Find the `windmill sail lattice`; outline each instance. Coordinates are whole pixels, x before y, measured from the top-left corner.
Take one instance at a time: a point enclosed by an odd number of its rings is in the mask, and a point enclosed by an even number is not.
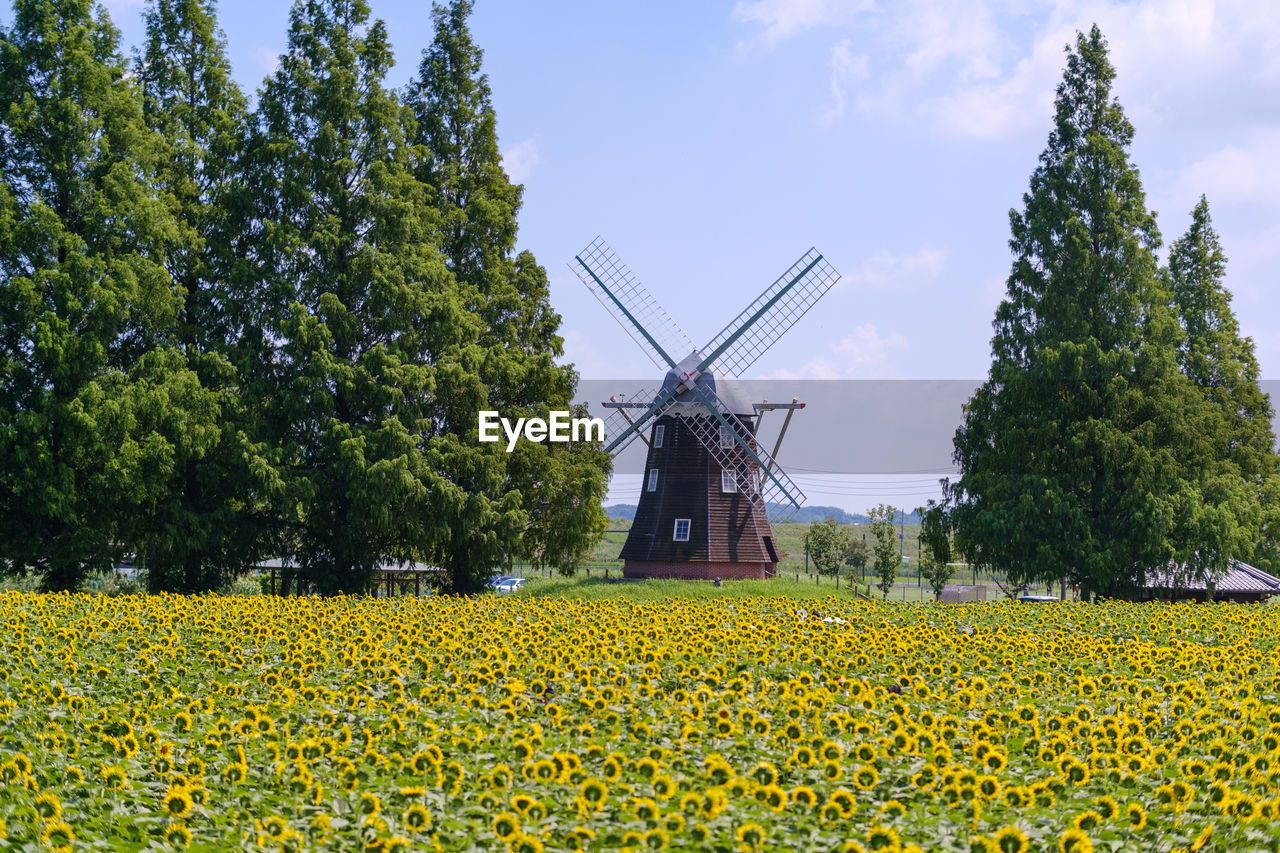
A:
[[[691,340],[625,265],[602,238],[598,237],[575,257],[572,267],[575,273],[623,328],[660,369],[666,370],[676,365],[675,359],[694,348]]]
[[[712,414],[711,418],[689,418],[689,427],[720,465],[724,469],[739,472],[739,485],[747,494],[759,496],[765,504],[777,503],[799,508],[805,501],[804,493],[777,464],[763,446],[744,437],[753,434],[741,420],[703,389],[695,387],[693,391],[704,403]],[[730,448],[723,448],[721,440],[722,430],[726,430],[734,445]]]
[[[805,501],[805,494],[779,466],[767,450],[756,442],[743,437],[751,435],[753,431],[720,400],[714,392],[696,385],[685,390],[696,396],[706,409],[704,416],[685,419],[687,426],[711,456],[723,469],[738,472],[739,487],[745,494],[758,495],[767,503],[799,508]],[[639,427],[671,405],[681,391],[669,390],[661,394],[653,390],[644,390],[631,395],[633,404],[611,400],[606,421],[606,436],[615,437],[605,448],[612,453],[622,452],[639,434]],[[732,445],[726,448],[721,443],[722,433],[731,439]]]
[[[639,430],[635,428],[637,424],[643,422],[647,416],[634,406],[643,402],[645,410],[652,406],[658,395],[658,389],[648,388],[630,395],[631,400],[635,401],[632,408],[610,406],[609,411],[605,418],[605,433],[610,442],[606,446],[606,451],[614,454],[622,452],[639,434]],[[626,401],[610,400],[611,403],[625,404]],[[670,395],[664,397],[664,401],[670,401]]]
[[[707,364],[734,376],[740,376],[748,369],[838,281],[840,275],[815,249],[812,248],[703,348]]]

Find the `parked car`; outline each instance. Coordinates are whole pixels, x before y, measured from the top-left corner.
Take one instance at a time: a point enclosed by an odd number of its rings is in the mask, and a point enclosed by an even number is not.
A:
[[[140,573],[139,569],[135,566],[131,555],[125,555],[118,560],[114,565],[115,572],[125,578],[134,579],[138,578]]]
[[[522,588],[525,582],[524,578],[507,577],[502,583],[494,585],[495,591],[501,593],[508,593],[517,591]]]
[[[1025,594],[1018,597],[1018,602],[1029,603],[1056,603],[1060,601],[1057,597],[1049,595],[1041,595]]]

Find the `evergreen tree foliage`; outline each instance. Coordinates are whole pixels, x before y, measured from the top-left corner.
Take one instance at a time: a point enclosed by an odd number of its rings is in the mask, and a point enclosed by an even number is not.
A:
[[[226,224],[230,190],[236,179],[236,163],[248,117],[245,98],[231,77],[224,36],[218,28],[213,0],[151,0],[145,11],[146,41],[136,63],[136,76],[142,90],[144,115],[148,125],[157,131],[164,146],[158,166],[157,186],[174,211],[181,233],[165,261],[184,296],[179,338],[194,351],[220,353],[231,333],[219,267],[226,265]]]
[[[218,29],[212,0],[152,0],[145,12],[147,39],[136,64],[146,122],[156,131],[163,146],[155,180],[162,199],[169,204],[177,227],[176,238],[168,244],[164,263],[184,298],[174,337],[192,369],[217,402],[218,442],[203,455],[187,457],[169,494],[144,516],[134,520],[132,536],[152,589],[191,592],[213,589],[225,581],[224,572],[250,561],[258,536],[251,509],[271,483],[262,448],[253,444],[234,369],[226,354],[233,338],[226,296],[226,274],[232,256],[227,217],[235,184],[235,166],[247,119],[246,101],[231,77],[223,36]]]
[[[166,496],[176,467],[187,457],[204,452],[216,438],[216,408],[169,338],[183,304],[162,261],[176,234],[173,220],[150,186],[161,147],[143,121],[139,94],[117,49],[118,35],[103,12],[96,18],[89,0],[16,0],[12,26],[0,36],[0,377],[0,550],[10,570],[36,569],[50,588],[73,588],[87,570],[106,568],[119,553],[120,520],[141,515]]]
[[[507,554],[527,560],[535,568],[554,568],[564,575],[572,575],[584,561],[607,527],[603,504],[612,460],[599,443],[582,441],[564,444],[522,442],[506,461],[506,488],[519,491],[526,516],[525,525],[515,540],[507,544]],[[552,408],[570,410],[573,417],[588,417],[587,406],[570,407],[567,391],[542,404],[516,410],[535,412],[542,416]],[[571,368],[559,367],[562,373],[572,374]],[[459,528],[455,535],[465,535],[465,529]],[[571,380],[571,387],[576,386],[576,377]]]
[[[973,563],[991,568],[1016,584],[1071,578],[1085,594],[1132,595],[1150,572],[1177,563],[1202,576],[1221,572],[1229,555],[1250,549],[1257,535],[1256,500],[1217,452],[1223,420],[1179,369],[1176,350],[1182,335],[1153,256],[1160,240],[1153,213],[1147,209],[1139,174],[1127,157],[1134,130],[1110,92],[1115,74],[1097,26],[1075,40],[1055,102],[1055,123],[1020,212],[1010,212],[1014,264],[994,323],[993,360],[989,378],[968,404],[955,440],[955,458],[963,474],[949,489],[958,546]]]
[[[1242,336],[1231,305],[1231,295],[1224,285],[1226,258],[1211,220],[1208,201],[1203,195],[1191,213],[1192,221],[1187,233],[1172,244],[1165,277],[1185,336],[1178,350],[1179,366],[1224,418],[1223,446],[1228,459],[1257,494],[1263,517],[1262,538],[1252,560],[1268,568],[1275,569],[1280,548],[1280,458],[1275,451],[1272,402],[1258,385],[1259,370],[1252,339]]]
[[[427,49],[405,99],[416,117],[416,138],[423,155],[415,171],[439,214],[440,251],[459,285],[466,304],[483,322],[481,374],[488,407],[511,417],[545,416],[549,409],[568,409],[578,379],[574,370],[554,363],[563,353],[563,340],[557,335],[560,319],[550,306],[547,275],[529,251],[515,252],[522,187],[511,182],[502,167],[489,85],[481,70],[482,52],[473,42],[466,23],[473,9],[470,0],[454,0],[446,7],[433,7],[434,39]],[[524,534],[509,545],[511,555],[570,571],[582,559],[607,527],[601,504],[612,460],[596,446],[523,443],[514,458],[506,459],[505,490],[520,495],[527,514]],[[458,592],[476,591],[488,572],[466,553],[475,529],[470,518],[459,518],[451,540],[461,551],[440,554]]]
[[[480,323],[467,310],[437,249],[437,217],[421,184],[412,173],[416,153],[405,135],[406,111],[383,83],[393,61],[384,23],[371,20],[364,0],[309,0],[293,5],[286,51],[261,95],[245,160],[247,279],[236,286],[236,315],[244,345],[236,360],[241,381],[283,463],[285,499],[279,503],[283,547],[297,556],[303,578],[320,592],[362,591],[381,559],[422,559],[439,551],[459,517],[472,529],[466,559],[492,566],[524,520],[518,494],[505,495],[502,460],[480,449],[476,413],[486,397],[478,376]]]

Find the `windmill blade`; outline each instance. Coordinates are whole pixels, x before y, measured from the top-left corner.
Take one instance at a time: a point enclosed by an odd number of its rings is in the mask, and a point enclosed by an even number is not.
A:
[[[784,503],[798,509],[804,502],[806,496],[763,447],[743,437],[749,433],[738,417],[728,410],[715,392],[705,387],[693,384],[687,386],[710,412],[713,418],[689,417],[686,421],[703,446],[722,467],[737,472],[740,488],[751,494],[759,494],[764,502]],[[729,448],[721,447],[721,428],[727,429],[734,440],[734,446]]]
[[[605,431],[606,441],[610,442],[605,449],[609,452],[621,452],[642,432],[645,424],[659,410],[651,407],[658,393],[655,389],[645,389],[630,395],[631,399],[620,401],[613,397],[602,405],[609,410],[605,418]]]
[[[691,340],[601,238],[597,238],[575,257],[570,267],[584,284],[659,368],[665,371],[676,366],[678,360],[694,350]]]
[[[838,281],[840,275],[815,248],[811,249],[719,333],[702,351],[708,354],[696,368],[699,373],[711,366],[732,376],[740,376],[762,355]]]
[[[631,404],[616,405],[604,404],[615,411],[606,420],[606,434],[615,436],[605,447],[606,452],[613,453],[619,452],[631,443],[651,418],[660,413],[676,398],[682,389],[676,384],[656,392],[646,391],[632,396],[639,401],[652,400],[652,403],[645,404],[641,415],[630,417],[621,414],[624,407],[633,411],[639,411],[641,407]]]

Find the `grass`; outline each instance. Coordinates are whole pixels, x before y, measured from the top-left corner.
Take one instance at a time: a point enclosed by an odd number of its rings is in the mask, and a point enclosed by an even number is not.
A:
[[[514,594],[519,597],[579,599],[584,601],[614,599],[638,602],[674,600],[705,600],[721,598],[753,598],[776,597],[800,600],[819,600],[828,598],[853,599],[858,597],[854,590],[860,585],[855,582],[852,589],[847,578],[842,578],[838,589],[830,576],[810,576],[800,573],[798,581],[794,573],[781,575],[765,580],[724,580],[721,588],[708,581],[671,579],[637,580],[621,580],[619,571],[607,580],[596,571],[593,576],[557,577],[530,576],[521,590]],[[890,603],[932,601],[932,592],[926,587],[919,587],[913,582],[895,585],[887,599]],[[990,601],[1002,598],[997,588],[989,587],[988,594]],[[879,590],[872,587],[870,597],[876,601],[884,600]]]
[[[805,564],[804,551],[804,537],[809,527],[809,523],[787,522],[772,523],[776,546],[779,552],[781,572],[804,571]],[[622,548],[632,524],[628,519],[609,518],[609,530],[593,550],[589,559],[594,564],[618,563],[617,557]],[[907,526],[903,531],[903,553],[912,561],[903,568],[909,571],[914,579],[915,562],[918,558],[919,526]],[[860,538],[868,532],[865,525],[853,525],[854,536]]]
[[[674,599],[750,598],[775,596],[807,600],[820,599],[833,595],[845,598],[855,597],[852,589],[862,586],[864,579],[859,571],[850,575],[847,566],[841,577],[838,591],[833,578],[806,572],[803,541],[809,525],[805,523],[785,522],[773,524],[775,539],[781,559],[777,577],[763,581],[725,581],[721,589],[706,581],[658,580],[620,582],[623,564],[618,558],[632,524],[630,520],[610,518],[608,531],[593,550],[586,565],[573,578],[543,577],[517,565],[515,573],[530,577],[522,596],[594,600],[617,598],[634,601],[652,601]],[[903,565],[899,582],[890,593],[889,601],[911,601],[932,600],[932,593],[916,583],[918,526],[905,528],[905,551],[911,562]],[[883,599],[878,590],[871,588],[872,598]],[[866,583],[875,583],[868,568]],[[968,579],[957,577],[954,583],[968,583]],[[999,591],[993,587],[990,592],[993,597],[999,597]],[[855,536],[861,536],[861,527],[855,526]]]
[[[589,560],[594,563],[621,563],[617,559],[633,522],[625,519],[609,518],[608,530],[600,541],[593,549]]]
[[[596,577],[550,578],[531,576],[520,591],[510,595],[525,598],[562,598],[568,600],[623,600],[637,602],[676,600],[703,600],[723,598],[750,599],[768,597],[777,597],[801,600],[820,600],[834,597],[847,600],[857,597],[843,581],[838,591],[831,578],[822,578],[820,584],[802,575],[799,583],[792,577],[777,577],[766,580],[725,580],[720,588],[707,581],[673,580],[652,580],[626,581]]]

